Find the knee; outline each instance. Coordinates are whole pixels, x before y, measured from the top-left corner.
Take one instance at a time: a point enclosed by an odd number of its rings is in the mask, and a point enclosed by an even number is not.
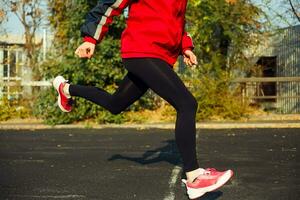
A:
[[[194,96],[191,95],[190,97],[185,99],[184,103],[181,109],[183,112],[194,113],[196,113],[198,108],[198,103]]]
[[[124,107],[117,98],[116,99],[114,95],[111,95],[108,104],[107,102],[107,106],[106,108],[111,114],[115,115],[119,114],[125,109]]]
[[[198,103],[195,97],[192,97],[189,103],[190,107],[190,109],[194,112],[196,112],[198,108]]]
[[[117,115],[121,113],[123,111],[119,110],[115,110],[113,109],[109,111],[111,112],[110,113],[114,115]]]
[[[121,113],[124,109],[123,109],[119,107],[111,107],[113,108],[109,109],[110,113],[116,115]]]
[[[112,102],[111,100],[109,111],[112,112],[110,113],[115,115],[119,114],[124,111],[127,107],[128,106],[124,104],[118,101],[119,100],[112,99]]]

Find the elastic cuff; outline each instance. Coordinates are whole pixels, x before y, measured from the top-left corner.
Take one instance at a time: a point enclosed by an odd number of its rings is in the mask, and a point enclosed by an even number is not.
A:
[[[70,96],[76,96],[76,85],[71,85],[70,83],[69,88],[69,92]]]
[[[197,162],[192,165],[190,166],[184,166],[183,170],[184,170],[185,173],[190,172],[196,170],[200,168]]]
[[[84,42],[88,42],[93,44],[97,44],[97,40],[91,37],[87,36],[86,35],[83,39]]]
[[[187,50],[191,50],[192,52],[193,48],[189,47],[185,47],[187,48],[183,48],[182,51],[182,55],[184,55],[184,52]]]

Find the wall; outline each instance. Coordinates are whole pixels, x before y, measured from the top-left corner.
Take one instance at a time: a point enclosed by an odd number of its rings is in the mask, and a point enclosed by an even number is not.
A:
[[[276,72],[277,76],[282,77],[295,77],[300,76],[300,26],[295,26],[290,28],[282,30],[279,37],[275,39],[274,43],[275,43],[274,53],[277,57],[277,65]],[[283,113],[300,113],[300,98],[282,98],[277,101],[278,112]],[[287,97],[292,96],[300,96],[300,82],[287,82],[279,84],[277,88],[277,92],[279,96]]]

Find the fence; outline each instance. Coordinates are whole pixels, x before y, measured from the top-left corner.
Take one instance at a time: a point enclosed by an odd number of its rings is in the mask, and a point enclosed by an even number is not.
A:
[[[241,86],[241,94],[244,103],[246,99],[250,99],[251,102],[261,103],[262,102],[266,102],[270,104],[273,104],[277,112],[285,114],[300,113],[300,77],[253,77],[249,78],[238,78],[233,81],[235,83],[239,83]]]
[[[277,112],[285,114],[290,113],[300,113],[300,77],[253,77],[249,78],[238,78],[232,81],[234,83],[238,83],[241,87],[241,96],[244,103],[246,100],[250,100],[253,103],[267,103],[275,108]],[[20,80],[7,80],[4,78],[1,84],[2,85],[7,88],[6,92],[1,93],[8,96],[12,95],[16,95],[16,93],[10,93],[10,87],[22,86],[37,87],[48,87],[52,84],[48,81],[37,81],[23,82]]]
[[[22,87],[20,88],[29,87],[29,88],[36,87],[50,87],[51,85],[52,84],[48,81],[31,81],[25,82],[21,80],[22,79],[17,77],[15,78],[5,78],[1,79],[4,80],[0,82],[0,90],[1,88],[2,92],[0,92],[0,97],[3,96],[7,96],[9,99],[14,97],[18,97],[22,95],[23,93],[22,89],[13,89],[16,87]]]

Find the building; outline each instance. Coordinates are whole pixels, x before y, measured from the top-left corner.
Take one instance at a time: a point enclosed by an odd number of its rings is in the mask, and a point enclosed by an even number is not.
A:
[[[262,104],[266,108],[270,108],[276,111],[276,112],[285,114],[300,113],[300,25],[296,26],[290,27],[279,30],[267,39],[263,40],[261,45],[251,50],[254,65],[255,63],[259,70],[256,74],[252,74],[252,78],[240,79],[239,83],[244,83],[246,88],[244,92],[246,97],[247,96],[256,102]]]
[[[22,37],[12,36],[7,37],[1,37],[0,40],[0,98],[5,97],[11,99],[18,98],[21,94],[21,89],[18,83],[30,76],[29,69],[25,65],[26,56],[24,50],[24,43]],[[11,86],[8,84],[12,84]]]
[[[19,99],[25,96],[30,96],[32,93],[32,86],[46,86],[50,84],[47,82],[36,82],[32,80],[32,69],[26,65],[26,55],[24,47],[25,45],[24,38],[22,35],[18,36],[14,35],[10,35],[6,36],[1,36],[0,39],[0,100],[4,97],[10,99]],[[43,54],[43,59],[45,56],[47,46],[44,43]],[[39,41],[43,40],[40,37],[38,40]]]

